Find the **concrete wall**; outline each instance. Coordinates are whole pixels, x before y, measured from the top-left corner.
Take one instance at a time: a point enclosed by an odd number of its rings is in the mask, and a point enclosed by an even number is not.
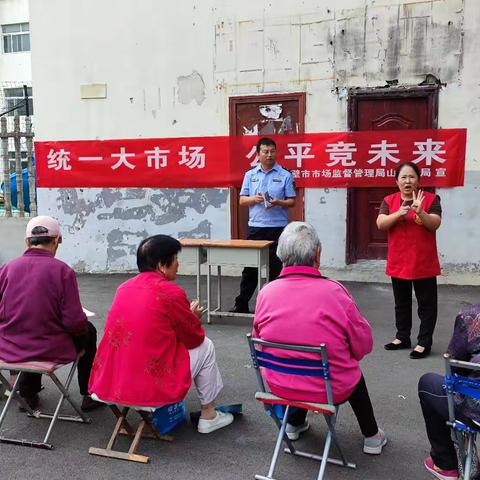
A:
[[[477,239],[480,213],[470,200],[479,192],[480,90],[476,69],[480,40],[480,3],[475,0],[398,1],[337,0],[334,4],[309,0],[300,2],[259,0],[255,1],[209,0],[169,3],[167,10],[155,0],[108,0],[101,1],[47,0],[31,2],[31,15],[37,140],[188,136],[228,134],[228,100],[229,96],[304,91],[307,95],[306,132],[347,130],[347,88],[385,86],[387,81],[408,86],[420,84],[431,73],[445,84],[439,96],[439,127],[468,127],[466,188],[441,191],[446,216],[438,237],[442,259],[452,273],[475,271],[480,263],[480,250],[474,249],[466,259],[458,247],[459,237],[470,231]],[[192,191],[185,196],[182,190],[39,189],[39,212],[52,214],[68,225],[75,249],[63,256],[80,270],[107,271],[134,267],[133,247],[146,233],[197,232],[197,236],[229,238],[230,224],[227,190]],[[324,246],[323,265],[336,269],[345,269],[346,189],[307,189],[305,196],[306,219],[318,227]],[[106,83],[106,99],[81,100],[80,84]],[[202,209],[185,208],[185,202],[195,204],[200,196],[210,205],[207,216]]]
[[[29,219],[0,217],[0,265],[20,255],[25,249],[25,230]]]
[[[136,249],[141,240],[151,235],[161,233],[184,238],[229,238],[229,224],[224,220],[229,213],[228,190],[224,189],[58,189],[40,189],[40,201],[43,206],[42,213],[61,219],[62,229],[65,244],[59,252],[59,257],[69,262],[78,271],[95,272],[104,271],[115,272],[135,269]]]

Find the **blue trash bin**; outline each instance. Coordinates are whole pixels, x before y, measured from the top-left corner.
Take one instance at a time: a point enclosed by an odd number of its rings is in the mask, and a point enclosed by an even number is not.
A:
[[[28,181],[28,169],[24,168],[22,171],[23,195],[24,201],[25,211],[29,213],[30,211],[30,197]],[[12,173],[10,176],[11,202],[14,208],[18,208],[17,195],[17,188],[16,173]],[[5,192],[4,185],[3,181],[0,187],[3,193]],[[36,193],[36,177],[35,179],[35,195]]]

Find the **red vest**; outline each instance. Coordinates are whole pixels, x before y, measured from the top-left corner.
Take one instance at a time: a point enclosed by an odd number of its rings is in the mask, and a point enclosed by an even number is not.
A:
[[[401,218],[397,223],[388,230],[388,254],[386,274],[393,277],[410,280],[433,277],[441,274],[436,243],[436,234],[423,226],[420,220],[411,209],[406,217]],[[388,205],[390,214],[399,210],[402,202],[401,193],[397,192],[384,198]],[[429,192],[424,192],[423,210],[428,213],[436,195]]]

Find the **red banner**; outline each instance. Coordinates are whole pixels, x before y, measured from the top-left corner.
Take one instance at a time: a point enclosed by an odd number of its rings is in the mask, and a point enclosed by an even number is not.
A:
[[[255,148],[258,137],[252,136],[233,137],[221,136],[217,137],[201,137],[148,139],[35,142],[37,181],[38,187],[166,187],[189,188],[240,186],[245,172],[257,163]],[[450,187],[463,185],[465,163],[466,129],[370,131],[271,136],[277,143],[277,162],[292,172],[299,187],[380,187],[394,185],[394,169],[400,162],[410,161],[416,163],[421,172],[421,184],[425,186]]]

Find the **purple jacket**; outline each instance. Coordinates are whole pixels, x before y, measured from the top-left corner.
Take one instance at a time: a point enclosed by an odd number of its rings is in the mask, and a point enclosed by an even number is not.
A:
[[[455,322],[454,331],[447,350],[450,355],[455,359],[475,363],[480,363],[480,304],[476,304],[465,309],[457,315]],[[455,396],[455,402],[464,415],[480,423],[480,401],[469,397],[464,397],[459,394]],[[469,375],[477,380],[480,380],[480,374],[476,372],[467,371],[458,373]]]
[[[57,259],[48,251],[37,248],[32,248],[25,251],[23,255],[7,263],[0,267],[0,359],[9,362],[17,362],[33,360],[53,361],[60,363],[67,363],[75,359],[76,351],[73,343],[72,336],[84,333],[87,327],[87,319],[82,310],[75,273],[68,265]]]

